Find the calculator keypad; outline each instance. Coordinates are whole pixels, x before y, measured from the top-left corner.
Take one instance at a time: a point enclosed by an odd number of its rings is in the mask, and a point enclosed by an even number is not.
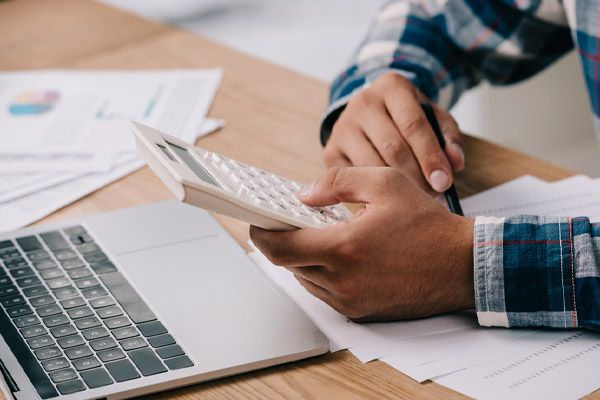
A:
[[[325,226],[332,225],[352,217],[351,213],[341,204],[323,207],[311,207],[303,204],[297,197],[298,191],[304,186],[296,182],[290,180],[214,153],[206,152],[200,153],[201,159],[206,163],[209,170],[223,185],[225,189],[237,194],[251,204],[297,219],[314,226]]]

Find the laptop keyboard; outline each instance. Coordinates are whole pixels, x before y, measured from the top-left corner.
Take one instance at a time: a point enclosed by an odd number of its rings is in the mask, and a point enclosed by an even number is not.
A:
[[[126,381],[192,366],[192,362],[173,337],[82,226],[73,227],[0,242],[0,332],[42,398],[49,398]]]

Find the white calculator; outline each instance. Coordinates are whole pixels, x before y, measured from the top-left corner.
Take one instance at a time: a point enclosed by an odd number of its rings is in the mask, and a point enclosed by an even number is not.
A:
[[[200,148],[199,148],[152,128],[132,121],[138,153],[150,167],[176,196],[180,201],[214,212],[233,217],[268,230],[288,230],[298,228],[311,228],[329,226],[349,218],[353,215],[341,204],[324,207],[310,207],[299,201],[297,197],[298,190],[304,185]]]

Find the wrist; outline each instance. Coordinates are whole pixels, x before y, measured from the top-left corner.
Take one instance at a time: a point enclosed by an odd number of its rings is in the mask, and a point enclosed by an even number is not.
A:
[[[473,246],[473,242],[474,220],[469,218],[461,217],[457,217],[461,219],[460,224],[460,235],[459,253],[457,271],[461,284],[457,299],[460,309],[471,309],[475,308],[474,275]]]

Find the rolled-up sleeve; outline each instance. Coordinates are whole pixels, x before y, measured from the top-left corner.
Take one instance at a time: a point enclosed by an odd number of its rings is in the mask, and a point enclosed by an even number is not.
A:
[[[600,229],[587,218],[518,215],[503,218],[476,217],[474,231],[474,263],[475,301],[479,323],[484,326],[522,327],[585,328],[600,330]]]

